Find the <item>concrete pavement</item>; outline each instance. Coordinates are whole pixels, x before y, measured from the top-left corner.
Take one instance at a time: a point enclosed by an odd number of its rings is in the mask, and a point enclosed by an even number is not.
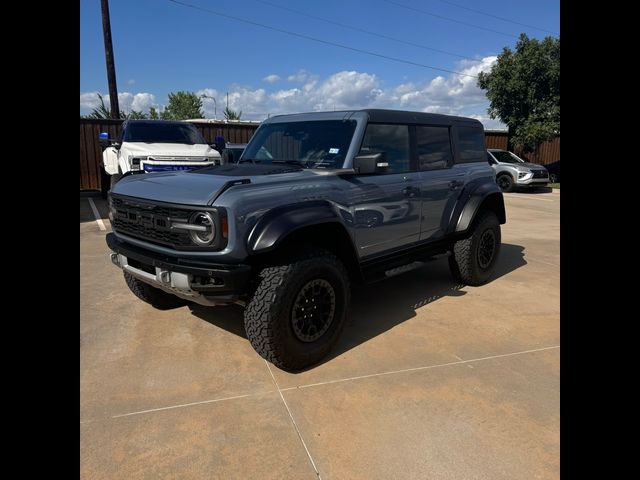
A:
[[[418,478],[441,479],[550,479],[559,477],[559,192],[505,194],[508,222],[503,227],[503,248],[495,281],[475,289],[454,284],[444,259],[424,268],[354,291],[350,319],[339,344],[325,363],[300,374],[289,374],[261,360],[244,337],[241,307],[188,307],[161,312],[137,300],[127,289],[120,271],[110,264],[104,236],[110,229],[103,200],[93,199],[107,231],[100,230],[87,197],[80,200],[81,292],[81,406],[81,479],[204,478],[281,479],[361,479]]]

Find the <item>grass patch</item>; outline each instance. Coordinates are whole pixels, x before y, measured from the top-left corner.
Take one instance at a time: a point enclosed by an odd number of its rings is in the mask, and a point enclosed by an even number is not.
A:
[[[560,183],[552,183],[548,184],[549,187],[553,188],[560,189]]]

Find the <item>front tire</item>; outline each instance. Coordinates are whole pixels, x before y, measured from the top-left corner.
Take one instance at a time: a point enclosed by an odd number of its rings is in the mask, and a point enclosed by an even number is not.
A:
[[[335,255],[323,250],[314,249],[298,255],[290,261],[262,269],[259,275],[257,287],[245,310],[244,320],[247,337],[258,354],[280,368],[291,371],[297,371],[316,363],[326,356],[337,340],[344,326],[350,295],[348,274],[343,264]]]
[[[502,174],[497,177],[497,183],[500,188],[503,192],[512,192],[514,188],[515,184],[514,180],[510,174]]]
[[[466,285],[477,286],[482,285],[488,282],[494,270],[500,250],[501,240],[501,233],[499,221],[494,212],[485,210],[478,213],[478,217],[474,222],[473,232],[470,237],[457,241],[454,245],[452,254],[449,258],[449,264],[451,272],[456,281]]]
[[[164,310],[171,309],[183,306],[187,303],[187,301],[176,296],[153,287],[150,285],[138,279],[127,272],[123,272],[125,279],[127,285],[133,294],[140,299],[145,302],[160,310]]]

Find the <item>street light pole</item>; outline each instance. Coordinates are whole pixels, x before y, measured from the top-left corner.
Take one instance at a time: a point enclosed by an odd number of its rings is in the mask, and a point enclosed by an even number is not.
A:
[[[214,119],[216,119],[217,115],[217,103],[215,97],[209,96],[205,94],[203,94],[202,93],[201,98],[208,98],[213,100],[214,102]]]

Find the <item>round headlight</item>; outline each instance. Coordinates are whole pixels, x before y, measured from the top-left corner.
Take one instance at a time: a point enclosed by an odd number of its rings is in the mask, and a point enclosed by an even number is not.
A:
[[[206,212],[195,212],[190,218],[189,223],[201,228],[190,230],[190,235],[193,242],[198,245],[205,246],[212,243],[215,237],[215,224],[210,213]]]

